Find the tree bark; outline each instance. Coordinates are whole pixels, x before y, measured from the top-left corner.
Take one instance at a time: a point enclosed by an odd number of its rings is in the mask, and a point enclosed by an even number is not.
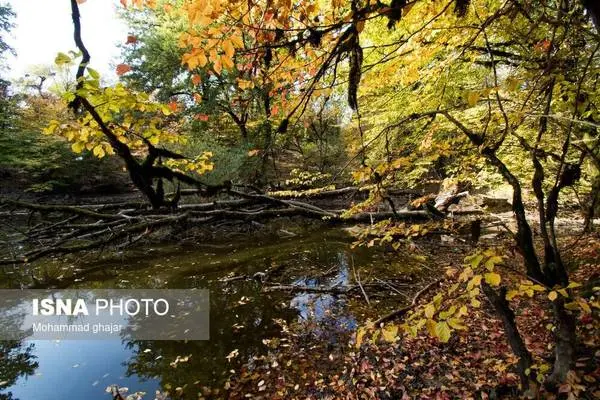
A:
[[[576,338],[576,324],[575,318],[564,306],[564,300],[559,297],[553,303],[553,309],[555,320],[555,346],[555,358],[552,373],[545,383],[549,389],[556,389],[559,385],[565,381],[568,373],[572,366],[575,352]]]

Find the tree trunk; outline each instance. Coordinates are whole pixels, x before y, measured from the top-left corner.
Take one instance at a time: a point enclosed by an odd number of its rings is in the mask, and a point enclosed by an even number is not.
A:
[[[546,386],[550,389],[554,389],[564,382],[573,362],[575,352],[576,338],[576,322],[574,317],[564,306],[564,300],[558,297],[553,303],[553,309],[555,320],[555,358],[552,373],[546,382]]]
[[[600,170],[593,179],[593,180],[588,206],[586,212],[584,223],[584,232],[588,233],[593,232],[594,228],[594,219],[596,215],[596,210],[600,205]]]
[[[516,325],[514,313],[506,299],[506,287],[501,287],[498,293],[490,286],[483,281],[482,288],[487,298],[494,308],[497,314],[501,319],[503,323],[506,336],[513,352],[519,359],[518,366],[518,372],[520,377],[523,390],[528,389],[535,381],[531,379],[527,372],[530,368],[532,364],[532,358],[530,353],[526,347]]]

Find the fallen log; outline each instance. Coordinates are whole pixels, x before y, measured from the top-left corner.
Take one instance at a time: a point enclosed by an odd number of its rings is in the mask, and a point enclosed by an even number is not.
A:
[[[47,212],[61,212],[102,219],[122,219],[129,218],[128,216],[120,214],[114,214],[100,213],[89,209],[76,206],[51,204],[39,204],[5,198],[0,198],[0,204],[4,204],[16,206],[34,211]]]
[[[387,219],[396,220],[411,219],[418,220],[431,219],[432,215],[426,210],[400,210],[396,212],[388,211],[390,212],[375,212],[371,213],[367,212],[355,214],[342,219],[347,222],[360,223],[368,222],[368,223],[381,221]]]

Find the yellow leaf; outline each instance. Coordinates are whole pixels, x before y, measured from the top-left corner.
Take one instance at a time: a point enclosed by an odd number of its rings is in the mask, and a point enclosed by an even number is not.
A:
[[[519,294],[520,293],[516,290],[509,290],[506,295],[506,299],[509,301],[511,300]]]
[[[551,291],[548,295],[549,300],[554,301],[558,296],[557,292],[555,291]]]
[[[361,345],[363,341],[364,336],[366,333],[366,328],[360,327],[362,328],[358,328],[356,336],[356,342],[355,344],[356,348],[360,348]]]
[[[229,40],[224,40],[223,43],[223,49],[228,58],[233,58],[235,51],[234,47],[231,41]]]
[[[391,343],[395,341],[397,337],[398,331],[398,326],[396,325],[389,325],[382,328],[382,333],[384,340]]]
[[[230,57],[226,54],[221,57],[221,62],[225,68],[229,69],[233,69],[234,65],[234,63],[231,57]]]
[[[492,272],[491,272],[484,274],[485,280],[489,285],[493,286],[497,286],[500,284],[501,280],[501,276],[499,274]]]
[[[216,73],[220,75],[222,71],[222,66],[221,61],[218,60],[213,63],[213,69]]]
[[[441,342],[446,343],[447,343],[450,338],[451,333],[450,328],[447,322],[443,321],[441,321],[436,324],[435,329],[435,335]]]
[[[428,319],[426,323],[426,328],[430,336],[435,337],[437,336],[436,331],[436,323],[434,320]]]
[[[242,39],[240,35],[235,34],[231,36],[230,39],[233,45],[238,48],[243,48],[244,46],[243,40]]]
[[[467,286],[467,290],[471,290],[473,287],[478,286],[480,285],[482,278],[482,276],[480,275],[476,275],[468,282]]]
[[[425,316],[429,319],[431,319],[435,313],[435,307],[434,305],[430,303],[429,305],[428,303],[424,310]]]
[[[492,256],[484,264],[487,270],[492,271],[495,265],[500,264],[502,261],[502,257],[500,256]]]
[[[208,60],[205,53],[202,51],[200,51],[197,56],[197,62],[200,67],[204,67],[207,64]]]
[[[240,79],[237,80],[237,81],[239,88],[243,90],[246,89],[253,87],[253,85],[252,81]]]
[[[467,101],[468,105],[472,107],[472,106],[476,105],[480,98],[480,94],[478,92],[472,91],[467,94]]]
[[[591,314],[592,312],[591,308],[589,306],[585,300],[580,298],[581,299],[577,299],[578,304],[585,314]]]
[[[81,142],[74,142],[71,146],[73,152],[77,153],[81,153],[85,147],[85,143]]]
[[[105,152],[102,146],[103,145],[96,145],[93,150],[93,154],[99,158],[103,158],[105,156]]]
[[[447,320],[447,321],[450,327],[451,327],[454,329],[461,330],[465,330],[466,328],[467,327],[463,325],[461,320],[458,318],[451,318]]]

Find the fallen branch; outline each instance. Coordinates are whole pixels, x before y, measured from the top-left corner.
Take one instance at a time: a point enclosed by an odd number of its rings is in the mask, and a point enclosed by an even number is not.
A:
[[[442,280],[438,279],[425,286],[413,297],[411,304],[398,310],[392,312],[380,318],[373,323],[377,326],[381,324],[402,316],[415,307],[416,307],[418,301],[420,297],[426,293],[429,289],[438,284]]]
[[[0,204],[8,204],[35,211],[44,212],[61,212],[102,219],[125,219],[130,217],[120,214],[112,214],[100,213],[90,209],[67,205],[43,204],[38,204],[5,198],[0,198]]]

